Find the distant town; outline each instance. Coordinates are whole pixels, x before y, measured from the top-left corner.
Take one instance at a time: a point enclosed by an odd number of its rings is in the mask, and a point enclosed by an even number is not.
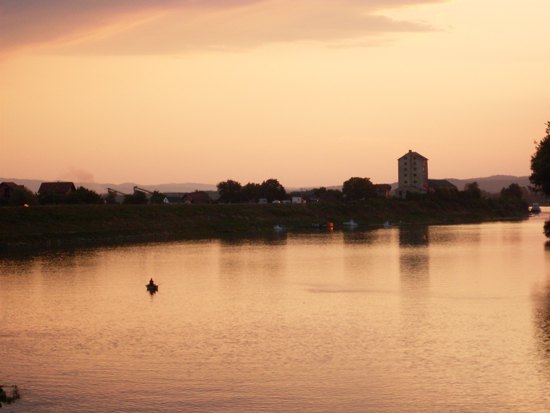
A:
[[[392,197],[405,198],[414,194],[421,194],[447,192],[457,192],[463,189],[478,190],[486,197],[498,196],[504,190],[512,185],[514,189],[521,191],[522,198],[528,202],[541,201],[541,196],[529,190],[528,177],[496,176],[474,180],[430,179],[428,172],[428,159],[420,153],[410,150],[397,160],[398,182],[393,184],[385,183],[372,183],[369,178],[353,177],[346,181],[340,186],[286,190],[276,178],[268,179],[260,183],[248,183],[244,185],[231,179],[219,183],[215,186],[194,184],[196,189],[188,191],[166,190],[167,185],[161,185],[157,188],[151,186],[134,184],[126,184],[124,189],[119,185],[78,184],[70,181],[40,182],[35,192],[19,180],[3,180],[0,184],[0,205],[65,204],[99,203],[110,204],[195,204],[218,203],[250,203],[265,204],[269,203],[292,204],[314,203],[331,201],[359,200],[374,197],[388,198]],[[36,185],[38,181],[29,181],[28,186]],[[88,187],[104,187],[99,191]]]

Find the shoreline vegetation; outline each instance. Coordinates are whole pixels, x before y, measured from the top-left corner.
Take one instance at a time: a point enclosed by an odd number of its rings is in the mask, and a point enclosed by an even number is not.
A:
[[[359,224],[358,231],[382,227],[386,221],[394,225],[422,224],[427,225],[447,225],[526,218],[528,214],[527,204],[520,200],[458,197],[418,196],[411,199],[379,198],[350,202],[321,202],[314,204],[287,205],[277,204],[202,204],[180,205],[43,205],[27,207],[5,207],[0,209],[0,251],[123,244],[178,240],[207,239],[230,237],[254,237],[273,233],[276,225],[290,232],[322,231],[326,223],[333,222],[335,231],[343,228],[343,222],[352,219]]]

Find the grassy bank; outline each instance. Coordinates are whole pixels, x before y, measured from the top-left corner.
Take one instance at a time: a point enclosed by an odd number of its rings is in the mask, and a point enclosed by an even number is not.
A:
[[[491,200],[449,200],[433,198],[424,198],[416,200],[378,199],[354,203],[291,205],[89,205],[36,206],[28,208],[0,207],[0,249],[19,247],[45,247],[58,245],[99,244],[216,237],[232,235],[251,235],[270,232],[275,224],[284,225],[289,231],[303,231],[312,229],[312,225],[333,221],[337,230],[343,222],[352,218],[363,227],[381,225],[386,221],[402,224],[451,224],[526,217],[527,210],[524,204]]]

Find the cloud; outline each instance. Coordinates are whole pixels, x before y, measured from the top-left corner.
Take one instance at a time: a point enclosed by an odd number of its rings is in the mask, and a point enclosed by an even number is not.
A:
[[[71,45],[65,51],[88,53],[157,54],[182,52],[195,49],[252,47],[268,43],[306,41],[339,41],[345,39],[354,39],[391,32],[408,32],[434,30],[429,24],[394,20],[381,14],[384,9],[446,1],[442,0],[116,0],[0,0],[0,25],[2,32],[0,39],[0,53],[31,46]]]

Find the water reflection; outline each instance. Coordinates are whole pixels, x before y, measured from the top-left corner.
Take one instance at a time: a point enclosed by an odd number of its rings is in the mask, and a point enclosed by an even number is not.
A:
[[[227,237],[223,237],[219,240],[221,245],[234,246],[259,245],[273,246],[280,245],[286,245],[288,238],[288,234],[286,231],[278,232],[272,232],[274,233],[264,234],[259,236],[249,237],[235,236]]]
[[[342,233],[280,234],[256,238],[158,244],[35,257],[26,262],[0,259],[0,316],[7,310],[0,333],[0,348],[11,348],[9,362],[0,364],[1,375],[10,382],[24,384],[24,398],[13,412],[42,412],[46,404],[53,411],[87,412],[92,410],[146,412],[189,411],[321,411],[432,412],[436,411],[517,412],[547,411],[550,403],[550,253],[543,250],[544,239],[539,227],[520,224],[489,224],[451,227],[407,227]],[[150,298],[143,289],[151,275],[160,286],[158,295]],[[96,388],[105,389],[105,396],[98,402]],[[523,231],[522,237],[514,237],[512,231]],[[530,294],[540,284],[539,295]]]
[[[375,242],[377,238],[379,231],[377,230],[369,230],[365,231],[342,231],[343,239],[344,244],[370,244]]]
[[[40,264],[38,257],[30,257],[26,254],[11,254],[8,256],[0,256],[0,272],[7,273],[15,275],[23,275],[32,273]]]
[[[544,295],[538,298],[539,302],[535,310],[535,321],[541,353],[546,360],[550,363],[550,286],[547,286]]]
[[[430,255],[428,247],[429,245],[429,230],[428,226],[416,226],[412,227],[399,227],[399,239],[400,253],[399,258],[401,286],[405,292],[415,292],[427,290],[429,283],[429,273]]]
[[[542,290],[535,293],[533,298],[535,302],[534,309],[535,337],[536,335],[540,355],[550,369],[550,280],[549,279],[542,289]],[[546,262],[550,261],[550,251],[546,251]],[[547,373],[550,378],[550,370]]]
[[[401,247],[414,246],[427,246],[429,243],[429,227],[425,225],[417,225],[413,226],[407,226],[399,227],[399,244]]]
[[[252,243],[251,241],[220,242],[219,247],[218,261],[219,265],[219,272],[221,280],[233,282],[251,277],[266,276],[272,277],[277,276],[283,273],[286,265],[285,258],[287,247],[287,237],[282,238],[272,237],[255,239]]]

